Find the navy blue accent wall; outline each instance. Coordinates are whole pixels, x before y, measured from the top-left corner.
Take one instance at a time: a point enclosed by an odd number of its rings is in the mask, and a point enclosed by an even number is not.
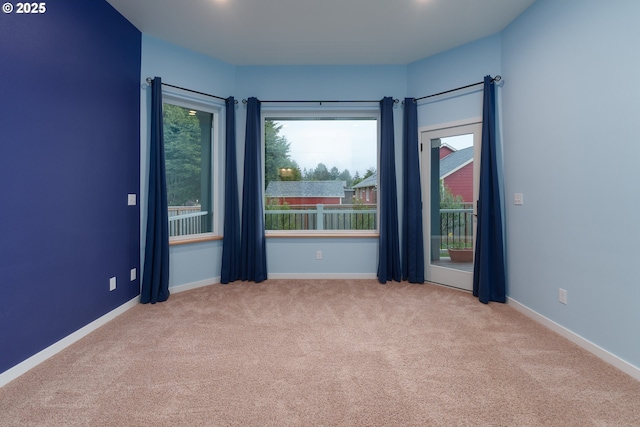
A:
[[[140,89],[141,33],[105,1],[54,0],[46,3],[46,13],[39,15],[0,14],[0,373],[5,371],[133,298],[139,294],[139,206],[127,206],[127,194],[134,193],[139,197],[140,151]],[[111,292],[108,285],[110,277],[117,277],[117,289]],[[130,281],[131,268],[137,268],[138,280]]]

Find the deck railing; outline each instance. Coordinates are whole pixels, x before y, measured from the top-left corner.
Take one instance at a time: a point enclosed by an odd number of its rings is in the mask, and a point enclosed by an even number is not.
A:
[[[375,230],[377,226],[377,210],[375,206],[369,205],[319,205],[293,205],[277,209],[269,208],[265,209],[265,230]],[[440,209],[441,248],[460,247],[473,247],[473,209],[464,208],[462,209]],[[200,210],[200,206],[171,206],[169,210],[169,233],[170,237],[202,233],[206,228],[203,222],[204,218],[209,212]]]
[[[169,236],[172,237],[203,233],[206,232],[206,225],[204,222],[209,212],[207,211],[201,211],[201,206],[169,206]]]
[[[377,226],[377,210],[375,205],[319,205],[304,205],[270,206],[265,211],[265,230],[375,230]]]
[[[473,247],[473,208],[461,208],[459,209],[440,209],[440,220],[441,240],[440,245],[441,249],[452,248],[469,248]]]

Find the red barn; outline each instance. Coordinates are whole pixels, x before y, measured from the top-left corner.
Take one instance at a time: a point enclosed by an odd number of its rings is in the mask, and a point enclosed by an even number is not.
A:
[[[451,192],[455,196],[460,196],[465,203],[474,203],[473,190],[473,158],[474,152],[473,147],[469,147],[452,152],[449,146],[443,146],[440,151],[441,155],[440,159],[440,179],[443,180],[444,184]],[[442,156],[444,148],[447,154]]]

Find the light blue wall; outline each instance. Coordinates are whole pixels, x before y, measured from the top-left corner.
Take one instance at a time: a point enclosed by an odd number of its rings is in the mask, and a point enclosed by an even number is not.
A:
[[[268,258],[267,258],[269,277],[294,278],[322,277],[327,278],[375,278],[377,269],[378,249],[378,238],[267,238],[267,244]],[[322,259],[317,261],[316,256],[317,251],[322,251]]]
[[[409,96],[416,98],[438,93],[482,81],[485,75],[494,76],[500,74],[501,66],[501,35],[493,35],[465,45],[413,63],[408,65],[408,90]],[[418,126],[422,127],[478,118],[482,116],[482,85],[464,90],[419,101],[418,106]]]
[[[506,214],[510,297],[636,366],[640,366],[640,282],[635,268],[640,258],[640,228],[638,224],[640,169],[640,141],[638,130],[640,111],[640,26],[640,1],[552,1],[540,0],[503,32],[502,63],[505,84],[502,90],[503,114],[505,186],[508,201],[516,191],[524,194],[524,206],[507,205]],[[558,303],[558,288],[568,290],[568,305]]]

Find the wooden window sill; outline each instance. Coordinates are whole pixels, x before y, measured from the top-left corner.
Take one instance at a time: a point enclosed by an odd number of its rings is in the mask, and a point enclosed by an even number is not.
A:
[[[380,234],[376,232],[358,233],[336,233],[326,232],[320,233],[298,232],[270,232],[266,234],[266,238],[378,238]]]
[[[209,234],[204,235],[199,235],[187,236],[170,239],[169,246],[174,246],[186,244],[197,243],[211,241],[221,240],[224,238],[221,236]]]

